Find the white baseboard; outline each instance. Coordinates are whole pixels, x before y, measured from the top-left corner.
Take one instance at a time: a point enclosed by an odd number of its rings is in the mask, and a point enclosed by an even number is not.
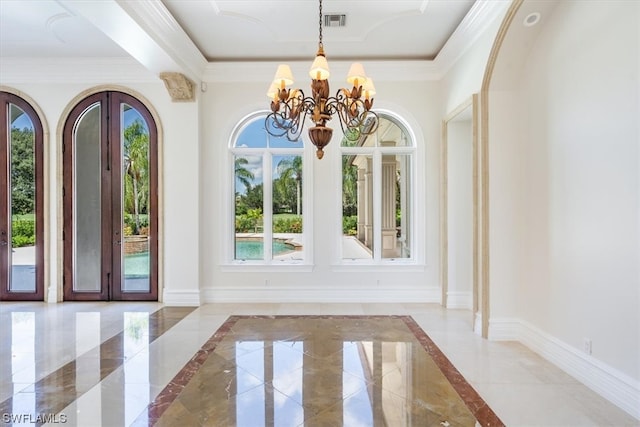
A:
[[[419,289],[377,288],[368,289],[330,288],[309,288],[305,289],[267,286],[261,287],[248,287],[225,287],[207,288],[202,290],[202,299],[204,303],[309,303],[381,303],[385,302],[402,303],[412,302],[429,303],[440,303],[441,290],[437,287],[432,287]]]
[[[640,382],[615,369],[595,358],[571,346],[525,321],[518,319],[504,318],[506,319],[491,319],[489,323],[489,340],[514,340],[518,341],[560,368],[635,418],[640,420]]]
[[[187,290],[175,291],[164,289],[162,296],[162,303],[167,306],[201,306],[201,294],[200,290]]]
[[[520,342],[559,367],[578,380],[640,421],[640,382],[615,369],[544,332],[528,322],[520,321]]]
[[[507,341],[520,340],[519,332],[520,328],[520,320],[515,318],[505,318],[499,319],[489,318],[489,324],[488,339],[494,341]]]
[[[472,309],[472,295],[470,291],[464,292],[458,292],[452,291],[447,293],[447,308],[456,309]]]
[[[482,336],[482,313],[480,312],[476,312],[474,322],[474,333],[477,335]]]

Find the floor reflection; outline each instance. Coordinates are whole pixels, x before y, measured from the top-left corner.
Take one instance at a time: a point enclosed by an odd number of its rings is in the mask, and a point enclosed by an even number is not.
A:
[[[13,400],[13,409],[22,413],[30,413],[34,411],[36,406],[36,397],[32,390],[28,390],[29,386],[34,383],[36,374],[36,355],[35,312],[15,312],[11,314],[11,326],[12,330],[11,339],[11,378],[13,385],[13,394],[19,396]]]
[[[172,383],[172,388],[183,390],[172,397],[167,389],[157,400],[163,402],[164,408],[150,408],[158,425],[192,424],[196,425],[277,426],[347,425],[352,426],[398,426],[425,425],[475,426],[478,420],[469,408],[479,402],[465,402],[442,371],[455,370],[450,364],[436,363],[424,341],[426,334],[418,336],[401,316],[363,316],[357,317],[283,316],[279,317],[233,317],[226,323],[226,331],[216,333],[203,351],[192,359],[201,361],[186,367],[187,374],[179,374]],[[457,382],[472,390],[463,379]]]
[[[0,336],[0,378],[0,412],[3,416],[0,423],[42,425],[41,420],[59,413],[73,402],[75,410],[64,412],[64,419],[74,426],[102,425],[109,426],[130,425],[147,406],[151,397],[149,345],[195,309],[188,307],[167,307],[143,311],[114,313],[108,316],[99,311],[81,311],[84,306],[76,305],[58,318],[55,310],[45,306],[35,312],[15,311],[0,313],[2,320],[11,324]],[[50,329],[49,323],[65,323],[65,328]],[[107,377],[113,374],[114,381],[110,384]],[[103,387],[112,387],[104,394]],[[122,371],[122,381],[118,378]]]

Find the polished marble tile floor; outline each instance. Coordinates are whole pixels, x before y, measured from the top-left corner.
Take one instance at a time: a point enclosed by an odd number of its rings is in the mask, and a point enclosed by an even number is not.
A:
[[[413,426],[448,425],[571,426],[636,426],[640,423],[525,347],[515,342],[487,342],[471,332],[471,313],[461,310],[445,310],[434,304],[211,304],[196,308],[165,307],[156,303],[4,303],[0,303],[0,425],[74,425],[81,426],[178,425],[304,425],[308,426],[363,425]]]

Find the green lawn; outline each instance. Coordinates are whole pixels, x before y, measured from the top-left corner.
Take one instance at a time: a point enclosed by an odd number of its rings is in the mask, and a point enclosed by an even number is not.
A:
[[[12,221],[19,220],[35,220],[35,214],[33,213],[29,213],[31,214],[16,215],[12,215]]]

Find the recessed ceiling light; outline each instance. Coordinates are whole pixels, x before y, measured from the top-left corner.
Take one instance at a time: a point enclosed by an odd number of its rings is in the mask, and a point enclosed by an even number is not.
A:
[[[542,15],[538,12],[533,12],[526,16],[523,22],[524,26],[530,27],[538,23]]]

